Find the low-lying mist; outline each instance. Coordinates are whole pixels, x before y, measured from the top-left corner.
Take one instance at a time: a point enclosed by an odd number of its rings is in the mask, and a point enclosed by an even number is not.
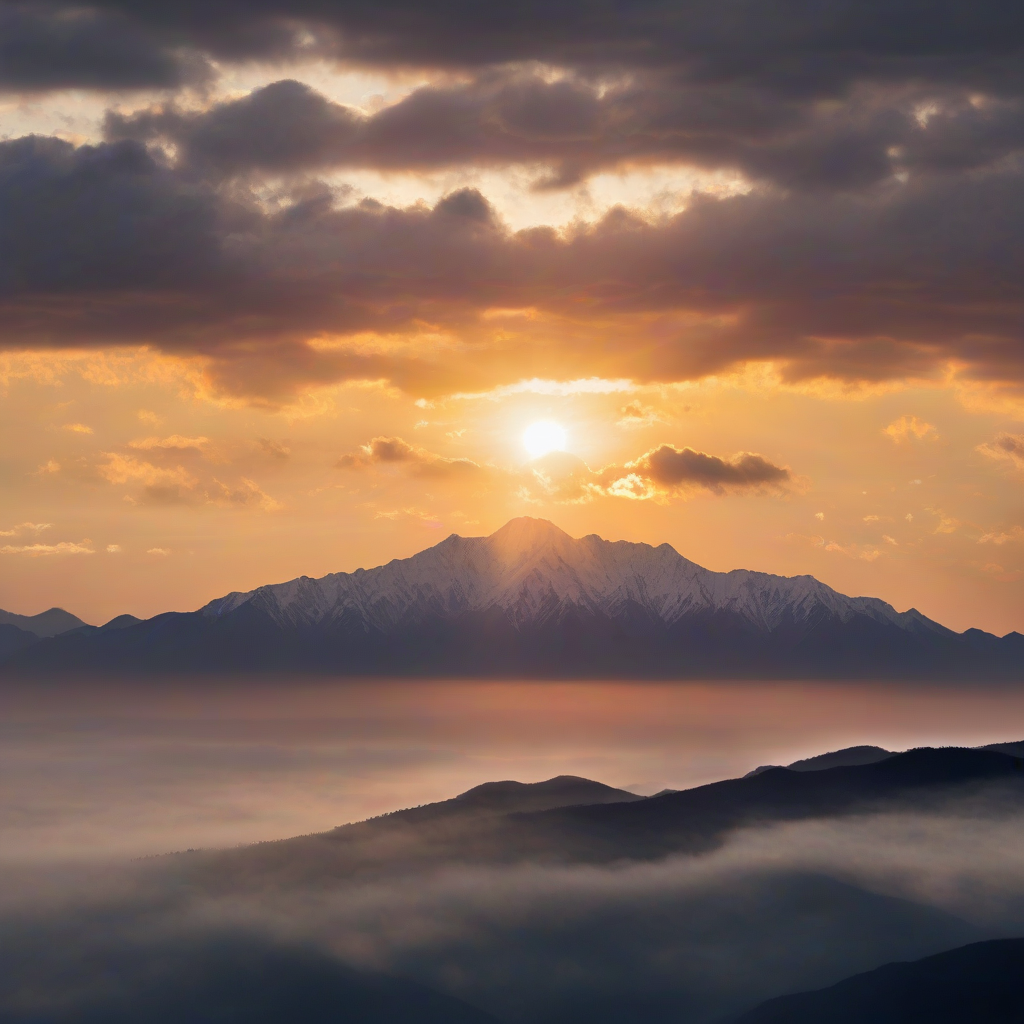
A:
[[[317,874],[321,865],[296,866],[293,883],[250,869],[241,888],[235,878],[195,870],[198,854],[148,860],[118,870],[78,869],[24,874],[20,898],[6,900],[1,954],[9,964],[35,949],[32,972],[5,971],[4,1005],[38,1004],[58,975],[79,994],[90,977],[118,978],[125,997],[153,971],[152,963],[192,962],[197,950],[219,941],[255,943],[258,948],[314,951],[354,969],[406,978],[511,1022],[634,1021],[708,1022],[787,991],[818,987],[884,962],[916,958],[983,938],[1024,933],[1024,856],[1019,845],[1024,812],[1004,802],[970,797],[917,813],[874,813],[738,830],[714,853],[608,865],[442,864],[416,871],[403,859],[373,880]]]
[[[538,831],[537,820],[460,806],[456,816],[419,811],[324,835],[246,846],[246,841],[325,831],[343,821],[450,797],[486,780],[577,774],[642,792],[689,786],[850,744],[982,743],[1024,736],[1024,696],[934,688],[783,685],[373,684],[347,686],[5,691],[0,756],[0,830],[5,884],[0,890],[0,1024],[161,1024],[179,1020],[273,1022],[289,1014],[317,1018],[326,1007],[359,1006],[360,1022],[555,1024],[711,1024],[775,995],[829,984],[887,961],[913,959],[984,938],[1024,933],[1024,808],[1016,781],[988,782],[796,820],[717,825],[690,847],[628,843],[588,849],[590,832]]]
[[[11,863],[129,857],[191,848],[235,845],[314,832],[400,808],[448,798],[485,781],[510,778],[529,782],[571,773],[647,794],[742,775],[759,764],[777,764],[862,742],[897,750],[919,745],[978,744],[1024,737],[1024,693],[1011,690],[896,684],[388,682],[321,682],[283,678],[250,686],[213,679],[106,686],[76,682],[0,686],[0,862]]]

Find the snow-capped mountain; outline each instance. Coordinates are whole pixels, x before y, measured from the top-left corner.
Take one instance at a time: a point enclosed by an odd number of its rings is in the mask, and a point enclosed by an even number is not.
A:
[[[466,538],[455,535],[418,554],[374,569],[328,575],[320,579],[301,578],[219,598],[200,610],[206,618],[220,618],[249,603],[284,628],[321,627],[355,615],[371,630],[389,632],[411,622],[499,609],[516,629],[547,624],[569,614],[590,613],[615,619],[628,608],[640,608],[669,626],[694,613],[730,612],[767,634],[786,623],[804,623],[824,613],[846,622],[859,615],[907,630],[948,631],[913,610],[901,614],[880,599],[845,597],[810,576],[789,578],[744,570],[721,573],[709,571],[679,555],[671,546],[607,541],[593,534],[576,540],[546,520],[525,517],[512,520],[491,536]]]
[[[451,537],[415,556],[367,570],[298,579],[220,598],[191,614],[169,613],[120,630],[76,631],[38,643],[7,658],[10,671],[311,671],[330,674],[723,677],[1023,677],[1024,637],[1013,633],[1001,639],[974,629],[959,635],[912,610],[901,613],[879,599],[846,597],[809,576],[789,578],[748,571],[712,572],[682,557],[672,547],[607,541],[593,534],[576,540],[544,520],[519,518],[487,537]]]

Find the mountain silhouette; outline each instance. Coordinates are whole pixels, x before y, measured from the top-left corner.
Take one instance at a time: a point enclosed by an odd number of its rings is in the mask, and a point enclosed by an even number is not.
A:
[[[975,629],[956,634],[912,609],[901,613],[877,598],[843,596],[810,576],[784,577],[748,571],[711,572],[681,556],[670,546],[605,541],[595,535],[574,539],[547,521],[521,517],[487,537],[465,538],[455,535],[416,555],[372,569],[297,580],[227,595],[192,613],[170,613],[115,629],[80,628],[9,653],[4,661],[10,672],[165,672],[240,673],[304,671],[341,675],[580,677],[921,677],[1021,678],[1024,673],[1024,636],[1013,632],[1002,639]]]
[[[53,607],[41,613],[31,616],[22,615],[5,611],[0,608],[0,624],[13,626],[40,638],[56,636],[87,625],[82,620],[61,608]]]
[[[1024,760],[1004,753],[963,748],[919,748],[871,764],[802,771],[774,768],[759,774],[646,798],[580,779],[568,786],[559,779],[533,785],[489,783],[451,800],[400,811],[317,834],[243,848],[181,856],[182,868],[195,884],[244,888],[250,881],[372,877],[392,872],[452,863],[608,863],[623,860],[652,860],[675,854],[710,852],[738,828],[878,811],[902,811],[939,806],[955,798],[1003,800],[1018,808],[1024,800]]]
[[[1019,1024],[1024,1020],[1024,937],[978,942],[909,963],[891,963],[865,973],[854,976],[822,990],[783,996],[768,1001],[751,1011],[729,1019],[729,1024],[926,1024]]]
[[[869,745],[861,745],[830,752],[793,762],[785,766],[794,771],[814,771],[834,767],[851,766],[874,763],[892,756],[893,752],[880,747]],[[756,775],[780,765],[762,765],[747,774]],[[995,749],[993,746],[985,749]]]

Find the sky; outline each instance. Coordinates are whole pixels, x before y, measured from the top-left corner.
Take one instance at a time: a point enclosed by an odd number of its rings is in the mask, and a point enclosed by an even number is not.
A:
[[[845,593],[874,595],[959,629],[1024,630],[1024,8],[1007,0],[938,6],[915,0],[638,0],[481,4],[457,0],[341,0],[0,2],[0,607],[29,615],[58,604],[89,621],[194,608],[231,590],[384,563],[456,534],[488,534],[518,514],[548,518],[572,534],[669,544],[705,567],[812,575]]]

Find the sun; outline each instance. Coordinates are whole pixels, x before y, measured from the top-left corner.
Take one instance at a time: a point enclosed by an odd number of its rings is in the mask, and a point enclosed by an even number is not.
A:
[[[555,421],[545,420],[533,423],[525,431],[523,435],[523,443],[531,458],[537,458],[553,451],[564,451],[566,446],[566,430]]]

